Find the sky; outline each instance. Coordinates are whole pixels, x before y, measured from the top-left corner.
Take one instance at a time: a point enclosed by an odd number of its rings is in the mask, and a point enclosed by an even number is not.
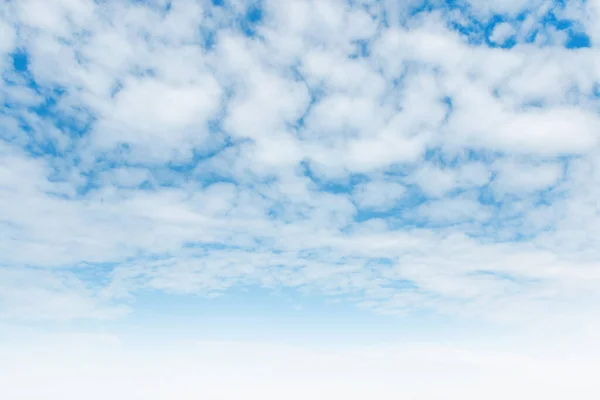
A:
[[[7,399],[332,399],[598,399],[600,388],[592,372],[600,366],[600,123],[600,0],[7,0],[0,1],[0,376],[9,377],[0,386]]]

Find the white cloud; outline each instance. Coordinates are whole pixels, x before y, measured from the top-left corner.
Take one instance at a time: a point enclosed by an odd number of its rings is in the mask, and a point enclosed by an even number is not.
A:
[[[443,168],[430,164],[423,164],[411,177],[412,182],[416,183],[425,194],[429,196],[436,197],[442,196],[453,189],[462,189],[486,185],[490,178],[490,172],[488,168],[482,164],[473,162],[474,163],[467,163],[457,168]]]
[[[14,48],[16,36],[13,27],[6,22],[0,20],[0,57],[4,58],[6,54],[10,52]]]
[[[576,12],[576,16],[580,17],[581,22],[585,25],[586,31],[590,36],[595,45],[600,38],[600,29],[598,25],[598,21],[600,20],[600,3],[598,0],[594,0],[587,3],[582,7],[580,11]]]
[[[443,195],[450,190],[456,187],[457,176],[455,170],[446,170],[430,165],[426,165],[415,174],[415,179],[420,188],[429,196],[438,197]]]
[[[393,207],[401,198],[405,194],[406,188],[402,185],[394,182],[373,181],[361,184],[354,188],[354,198],[360,208],[371,208],[377,210],[385,210]]]
[[[146,81],[138,79],[130,83],[125,81],[124,87],[115,97],[114,105],[103,112],[104,120],[97,126],[92,140],[100,147],[115,146],[121,143],[128,143],[139,149],[139,153],[147,152],[152,159],[167,160],[174,157],[171,152],[190,152],[191,148],[201,146],[208,134],[207,122],[219,108],[221,89],[213,78],[198,77],[196,82],[189,82],[186,86],[177,87],[154,81]]]
[[[505,22],[497,24],[494,28],[489,40],[494,43],[503,44],[508,39],[516,33],[514,27],[510,23]]]
[[[97,289],[86,287],[85,283],[78,279],[72,274],[64,272],[55,273],[43,270],[17,269],[0,268],[0,319],[22,319],[31,321],[40,320],[68,320],[82,318],[89,318],[110,319],[124,316],[128,311],[127,307],[107,305],[100,296]]]
[[[528,165],[525,163],[517,163],[504,161],[497,164],[497,176],[493,183],[494,189],[501,193],[518,193],[542,190],[546,189],[556,184],[561,177],[562,173],[562,166],[557,164]]]
[[[141,168],[114,168],[102,172],[101,177],[102,183],[107,186],[114,185],[121,187],[137,187],[147,181],[151,180],[151,175],[148,170]]]
[[[430,223],[437,224],[470,223],[473,221],[482,222],[488,219],[492,216],[492,212],[488,209],[480,204],[477,200],[466,196],[462,196],[455,198],[438,200],[429,202],[417,208],[416,212],[417,216]]]

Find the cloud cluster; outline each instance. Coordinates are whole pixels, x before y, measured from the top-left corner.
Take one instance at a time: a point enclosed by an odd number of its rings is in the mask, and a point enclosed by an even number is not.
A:
[[[105,318],[122,315],[130,298],[143,289],[211,295],[239,285],[282,286],[344,297],[379,312],[403,313],[419,310],[513,320],[587,301],[593,306],[600,277],[600,244],[595,233],[600,228],[598,81],[598,3],[556,4],[546,1],[467,1],[449,5],[369,1],[263,0],[107,2],[62,0],[7,2],[0,12],[0,97],[3,102],[0,124],[0,318]]]

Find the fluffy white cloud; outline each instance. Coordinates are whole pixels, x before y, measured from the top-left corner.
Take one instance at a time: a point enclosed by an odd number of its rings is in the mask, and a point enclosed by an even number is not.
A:
[[[542,190],[546,189],[556,184],[562,176],[562,166],[559,164],[546,164],[529,166],[525,163],[518,163],[503,161],[497,165],[497,176],[493,183],[494,189],[502,193],[515,193]]]
[[[516,33],[514,27],[509,23],[504,22],[498,24],[494,27],[493,31],[490,37],[490,41],[501,45],[508,39]]]
[[[13,27],[3,20],[0,24],[0,37],[3,39],[0,39],[0,54],[2,58],[5,58],[6,54],[14,48],[15,34]]]
[[[405,193],[406,189],[403,185],[392,182],[371,181],[363,184],[357,185],[354,190],[354,198],[359,207],[381,210],[392,208]]]
[[[82,318],[89,318],[110,319],[124,316],[128,311],[125,307],[107,305],[94,288],[88,288],[85,283],[71,273],[26,269],[9,269],[1,268],[0,273],[0,319],[22,319],[30,321],[41,320],[68,320]]]

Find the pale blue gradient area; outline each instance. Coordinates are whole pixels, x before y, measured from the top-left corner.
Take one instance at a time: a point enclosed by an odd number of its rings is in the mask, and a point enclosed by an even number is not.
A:
[[[150,344],[162,341],[173,343],[189,341],[246,342],[266,342],[295,344],[305,346],[326,346],[331,349],[340,346],[383,345],[397,343],[435,343],[440,341],[462,343],[478,338],[492,337],[499,338],[510,333],[513,328],[481,323],[481,321],[440,316],[432,313],[406,316],[377,314],[368,309],[362,310],[345,301],[332,301],[329,297],[303,295],[287,290],[232,289],[215,298],[157,293],[138,294],[131,314],[123,319],[112,321],[83,320],[64,322],[48,322],[43,324],[45,331],[56,334],[72,332],[83,332],[99,334],[111,333],[118,336],[122,341],[133,345],[145,343]],[[19,324],[19,329],[35,329],[38,324]]]

